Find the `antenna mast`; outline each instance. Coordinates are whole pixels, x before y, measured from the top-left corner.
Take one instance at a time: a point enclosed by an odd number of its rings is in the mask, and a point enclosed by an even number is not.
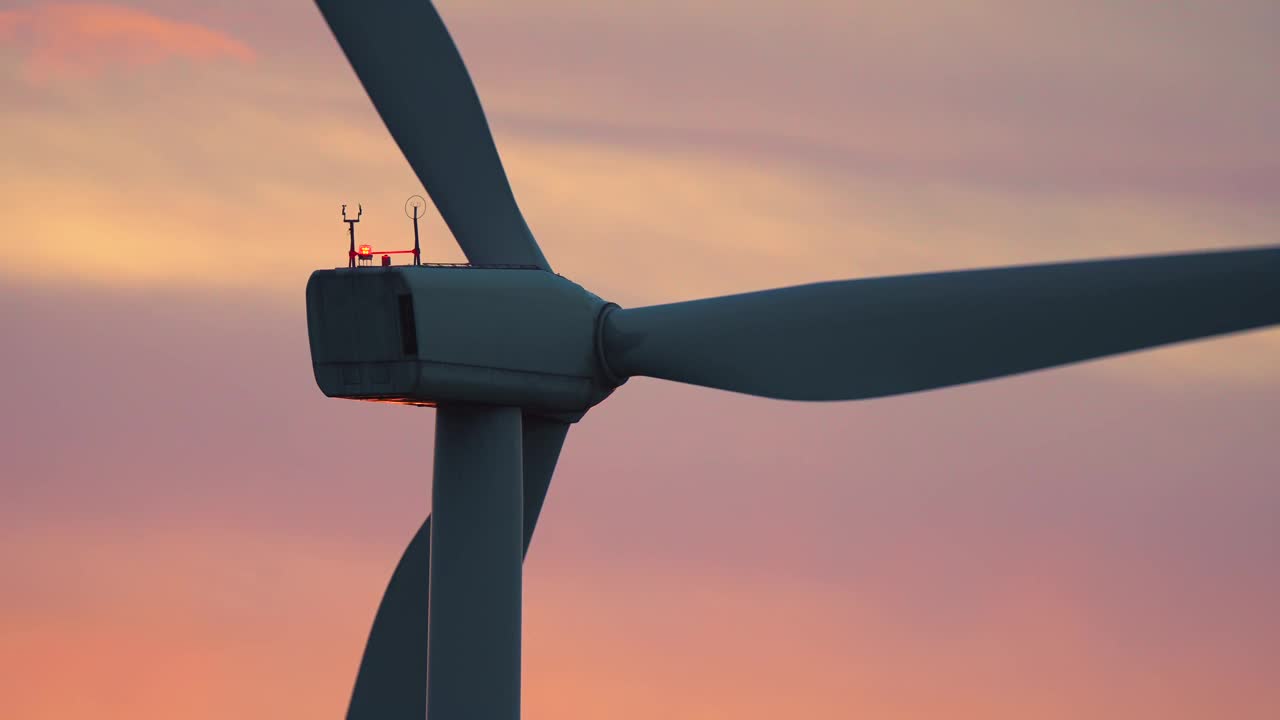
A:
[[[419,229],[418,219],[422,216],[422,211],[425,206],[425,201],[420,195],[415,195],[406,200],[405,214],[413,219],[414,234],[413,265],[421,265],[420,256]]]
[[[359,222],[362,215],[362,205],[358,204],[358,211],[356,219],[348,219],[346,211],[346,204],[342,204],[342,211],[343,221],[347,223],[349,227],[349,236],[350,240],[349,253],[349,267],[354,268],[356,265],[356,259],[357,255],[354,237],[354,225]],[[416,220],[415,222],[415,234],[416,232]]]
[[[415,240],[413,253],[414,259],[414,265],[420,265],[420,259],[419,226],[418,221],[417,206],[414,209],[413,221],[414,231],[414,240]]]

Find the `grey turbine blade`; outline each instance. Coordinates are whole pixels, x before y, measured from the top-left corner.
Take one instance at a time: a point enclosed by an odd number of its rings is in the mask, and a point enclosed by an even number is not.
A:
[[[422,720],[426,713],[426,701],[430,536],[431,522],[429,516],[407,547],[393,574],[376,614],[357,675],[347,715],[348,720],[396,719]]]
[[[525,413],[522,424],[523,463],[524,539],[524,551],[527,556],[535,527],[569,428],[568,423]]]
[[[397,2],[390,0],[317,0],[318,6],[395,141],[425,187],[470,262],[478,264],[527,264],[550,269],[515,201],[475,89],[457,49],[435,8],[428,0]]]
[[[1280,248],[1268,248],[1005,268],[824,283],[613,312],[606,319],[603,341],[607,363],[615,374],[649,376],[768,397],[798,400],[842,400],[892,395],[982,380],[1165,344],[1280,323]]]
[[[429,594],[430,522],[429,516],[408,545],[393,574],[375,617],[355,683],[347,715],[350,720],[397,718],[420,720],[425,716]],[[569,427],[567,423],[526,414],[523,421],[524,548],[527,555],[535,525]]]

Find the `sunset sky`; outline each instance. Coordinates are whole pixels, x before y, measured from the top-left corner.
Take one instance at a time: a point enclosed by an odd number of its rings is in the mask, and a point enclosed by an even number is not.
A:
[[[0,422],[0,719],[340,718],[375,608],[401,550],[429,510],[433,412],[323,398],[310,371],[302,293],[309,271],[346,262],[340,204],[364,204],[359,237],[385,247],[412,243],[402,203],[421,190],[311,2],[0,2],[0,325],[4,378]],[[798,404],[635,378],[572,430],[525,566],[523,717],[539,720],[672,718],[1277,719],[1280,707],[1280,330],[1267,330],[941,391],[858,403]],[[1280,243],[1280,3],[1273,1],[757,0],[438,0],[437,4],[471,70],[524,215],[554,268],[605,298],[632,306],[814,281],[932,270]],[[423,228],[427,260],[463,259],[434,214]],[[406,93],[429,68],[406,68]]]

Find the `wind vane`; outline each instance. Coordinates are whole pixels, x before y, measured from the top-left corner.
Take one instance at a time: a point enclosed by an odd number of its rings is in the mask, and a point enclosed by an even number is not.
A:
[[[347,217],[346,204],[342,204],[342,211],[343,221],[347,223],[349,227],[349,237],[350,241],[349,252],[349,267],[356,267],[357,252],[355,245],[355,235],[354,225],[359,222],[362,215],[362,205],[358,204],[358,211],[356,219],[350,219]]]

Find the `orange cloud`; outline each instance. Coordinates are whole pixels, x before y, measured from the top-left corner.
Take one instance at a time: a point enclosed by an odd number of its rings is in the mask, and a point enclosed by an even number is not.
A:
[[[194,24],[157,17],[140,10],[99,3],[56,3],[15,10],[0,11],[0,42],[19,45],[27,51],[20,67],[24,78],[35,84],[44,84],[54,79],[96,77],[110,67],[138,67],[157,64],[176,58],[203,61],[230,58],[244,62],[254,61],[255,54],[250,47],[220,32]]]

